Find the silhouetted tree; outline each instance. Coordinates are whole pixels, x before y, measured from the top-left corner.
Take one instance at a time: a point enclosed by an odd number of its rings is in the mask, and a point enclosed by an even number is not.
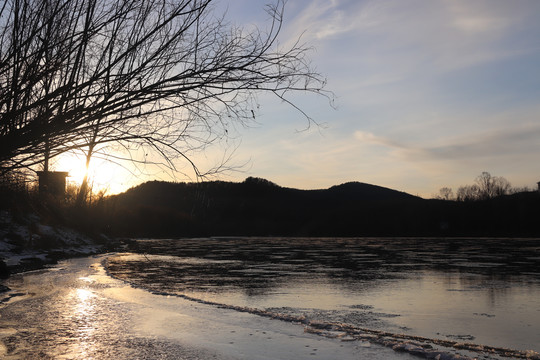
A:
[[[501,177],[493,176],[488,172],[482,172],[482,174],[477,177],[475,181],[478,187],[478,195],[479,199],[488,199],[493,198],[499,196],[508,194],[511,188],[510,184],[505,178]]]
[[[251,121],[257,109],[256,92],[269,92],[290,104],[286,94],[291,91],[305,91],[323,93],[324,79],[312,69],[306,56],[307,48],[298,42],[286,48],[278,46],[277,38],[282,26],[284,1],[280,0],[267,8],[271,19],[266,30],[256,29],[247,31],[227,23],[222,16],[216,16],[213,0],[9,0],[0,6],[0,172],[33,166],[59,154],[76,149],[85,150],[87,164],[96,153],[113,144],[123,148],[129,161],[146,162],[145,155],[152,151],[162,156],[163,164],[174,167],[173,159],[182,158],[191,164],[199,176],[199,171],[191,159],[193,152],[227,135],[231,127]]]
[[[479,189],[477,185],[467,185],[463,186],[460,186],[457,191],[456,197],[458,201],[471,201],[478,200],[479,198]]]
[[[439,198],[445,200],[451,200],[453,197],[453,191],[451,188],[447,187],[444,187],[439,190]]]
[[[492,176],[489,172],[482,172],[475,180],[475,184],[471,185],[461,186],[457,192],[457,200],[461,201],[482,200],[490,199],[496,197],[509,194],[512,190],[510,182],[503,177]]]

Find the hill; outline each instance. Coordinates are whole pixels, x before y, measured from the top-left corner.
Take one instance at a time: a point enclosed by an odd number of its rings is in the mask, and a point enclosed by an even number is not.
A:
[[[335,227],[338,222],[348,228],[340,230],[339,234],[352,233],[350,219],[343,223],[343,218],[353,213],[358,214],[358,209],[367,209],[382,203],[389,204],[423,201],[420,198],[401,192],[373,185],[355,182],[343,184],[322,190],[303,190],[281,187],[267,180],[251,177],[240,183],[217,181],[197,183],[173,183],[153,181],[142,184],[123,193],[108,199],[108,206],[114,208],[114,232],[125,235],[137,234],[146,236],[248,235],[332,235],[337,231]]]
[[[250,177],[240,183],[219,181],[192,183],[147,182],[118,195],[108,198],[100,208],[103,230],[118,236],[154,237],[213,236],[221,235],[272,236],[535,236],[540,235],[537,223],[540,200],[536,193],[472,203],[424,199],[402,192],[374,185],[357,182],[351,182],[319,190],[302,190],[282,187],[264,179]]]

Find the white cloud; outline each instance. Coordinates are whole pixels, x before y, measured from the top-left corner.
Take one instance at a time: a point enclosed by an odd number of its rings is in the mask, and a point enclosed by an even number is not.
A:
[[[306,0],[302,1],[289,2],[285,13],[290,9],[294,14],[292,21],[286,24],[288,34],[294,37],[301,33],[305,33],[305,38],[309,41],[313,40],[318,41],[333,41],[340,35],[355,31],[361,28],[367,28],[375,25],[374,21],[378,21],[377,16],[370,15],[378,7],[368,1],[346,0]]]
[[[457,29],[466,33],[472,34],[476,33],[489,32],[491,33],[505,30],[515,21],[516,13],[523,11],[514,3],[506,1],[491,0],[489,1],[446,1],[445,4],[448,10],[452,25]]]
[[[375,135],[371,132],[359,131],[354,132],[354,137],[361,142],[369,144],[387,146],[385,147],[393,148],[397,149],[406,148],[406,146],[397,141],[384,137]]]
[[[389,153],[398,158],[411,162],[434,161],[445,161],[449,160],[456,161],[476,159],[490,159],[495,162],[499,159],[507,157],[517,157],[522,156],[526,157],[535,156],[540,152],[540,142],[536,139],[540,139],[540,124],[529,123],[523,125],[519,125],[469,134],[465,136],[454,137],[456,136],[427,138],[421,143],[409,143],[382,136],[378,136],[369,132],[357,131],[354,134],[355,139],[365,144],[380,145],[388,148]]]

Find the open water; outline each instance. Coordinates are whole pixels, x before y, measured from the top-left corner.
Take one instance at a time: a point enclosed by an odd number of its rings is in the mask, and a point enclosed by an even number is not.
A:
[[[406,341],[407,346],[390,341],[386,345],[424,357],[436,357],[435,349],[472,358],[535,358],[540,350],[540,241],[536,239],[443,239],[389,238],[206,238],[200,239],[137,240],[132,251],[109,257],[107,265],[110,275],[157,294],[177,296],[212,305],[303,324],[308,331],[324,336],[386,344],[389,339]]]

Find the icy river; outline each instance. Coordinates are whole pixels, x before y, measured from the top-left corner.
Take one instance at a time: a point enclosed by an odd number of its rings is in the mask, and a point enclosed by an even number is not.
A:
[[[536,239],[402,239],[359,238],[355,239],[229,238],[137,240],[124,252],[66,261],[48,269],[13,276],[3,283],[13,290],[4,293],[0,308],[0,357],[8,359],[403,359],[539,359],[540,345],[540,241]]]

